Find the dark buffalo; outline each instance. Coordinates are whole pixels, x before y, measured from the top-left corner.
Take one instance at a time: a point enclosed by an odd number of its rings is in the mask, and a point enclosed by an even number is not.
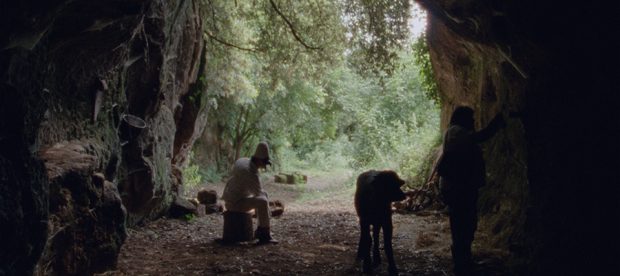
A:
[[[383,229],[384,239],[384,248],[388,262],[390,275],[397,275],[398,271],[393,257],[392,240],[392,236],[393,232],[391,203],[405,199],[405,195],[400,188],[405,183],[394,171],[380,171],[371,170],[358,175],[355,197],[355,207],[359,218],[361,235],[357,253],[357,258],[362,260],[364,273],[371,272],[373,267],[378,266],[381,262],[379,247],[379,234],[381,229]],[[371,242],[373,245],[373,257],[371,264],[370,252]],[[372,240],[370,234],[370,227],[372,224],[373,235]]]

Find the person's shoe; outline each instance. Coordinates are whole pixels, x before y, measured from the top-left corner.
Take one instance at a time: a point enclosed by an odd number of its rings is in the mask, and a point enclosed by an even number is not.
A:
[[[271,243],[276,244],[279,242],[271,237],[270,228],[268,227],[257,227],[256,231],[255,232],[255,237],[259,240],[257,244],[267,244]]]

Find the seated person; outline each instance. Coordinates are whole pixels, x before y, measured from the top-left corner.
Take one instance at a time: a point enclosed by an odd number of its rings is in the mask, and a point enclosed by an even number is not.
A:
[[[226,210],[234,212],[247,212],[254,209],[258,217],[258,225],[255,234],[261,244],[272,243],[279,242],[271,237],[270,228],[268,195],[262,189],[258,173],[258,169],[265,168],[267,164],[271,165],[269,154],[269,149],[267,143],[262,142],[258,144],[254,154],[251,158],[241,158],[236,161],[232,170],[232,176],[228,181],[224,190],[222,197],[225,202],[225,206]]]

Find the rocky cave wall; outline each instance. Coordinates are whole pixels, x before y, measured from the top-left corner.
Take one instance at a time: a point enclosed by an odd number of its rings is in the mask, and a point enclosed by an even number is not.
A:
[[[0,220],[1,229],[0,275],[56,274],[60,275],[87,274],[104,271],[115,265],[118,252],[126,236],[126,227],[166,213],[177,195],[182,179],[180,167],[187,157],[189,149],[205,124],[204,84],[198,81],[199,71],[204,70],[203,37],[199,1],[182,0],[78,1],[54,0],[50,1],[15,1],[1,3],[2,17],[0,27]]]
[[[479,202],[482,233],[492,236],[493,246],[508,250],[516,273],[531,275],[604,275],[619,274],[620,266],[613,260],[620,258],[617,219],[620,215],[620,179],[615,171],[619,168],[620,117],[618,113],[618,43],[617,18],[618,4],[593,2],[574,4],[551,3],[546,1],[419,1],[430,13],[427,33],[432,62],[443,102],[442,119],[444,128],[452,111],[456,105],[466,105],[475,108],[477,128],[484,127],[498,111],[507,117],[507,128],[483,146],[487,168],[488,184],[482,190]]]

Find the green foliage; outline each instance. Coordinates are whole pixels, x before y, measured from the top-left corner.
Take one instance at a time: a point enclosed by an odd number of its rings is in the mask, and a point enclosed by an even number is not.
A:
[[[205,92],[207,92],[203,89],[204,85],[205,84],[201,84],[202,85],[195,86],[191,88],[188,95],[189,101],[190,103],[199,109],[204,109],[207,105],[207,97]],[[201,77],[199,80],[200,83],[202,83],[206,82],[205,78]]]
[[[338,103],[343,109],[340,127],[350,139],[352,151],[348,153],[352,160],[351,166],[356,167],[376,167],[390,168],[398,170],[407,178],[412,178],[417,172],[416,168],[423,164],[425,155],[432,147],[438,137],[439,121],[439,111],[433,100],[427,98],[419,77],[419,69],[413,61],[412,53],[401,51],[399,55],[401,61],[404,65],[394,72],[392,76],[385,79],[382,86],[378,80],[360,76],[349,70],[345,69],[335,73],[328,87],[337,97]]]
[[[188,214],[184,214],[186,215],[182,216],[182,219],[189,222],[190,221],[194,219],[195,217],[195,215],[190,213]]]
[[[412,48],[414,55],[414,61],[420,69],[419,72],[424,91],[429,98],[434,100],[437,105],[440,105],[440,99],[436,80],[435,79],[430,58],[428,46],[425,34],[416,40],[413,45]]]
[[[216,166],[208,166],[205,168],[200,170],[200,175],[202,179],[205,182],[209,183],[213,183],[221,181],[223,177],[223,173],[221,171],[220,172]]]
[[[316,175],[323,171],[330,171],[342,168],[347,168],[349,163],[349,158],[346,153],[351,151],[347,149],[350,145],[345,136],[340,136],[334,140],[329,140],[317,145],[310,150],[303,152],[289,145],[280,147],[278,157],[279,169],[282,171],[302,171],[311,173]]]
[[[402,47],[409,41],[407,23],[410,7],[409,1],[326,0],[308,1],[280,0],[234,1],[205,1],[205,23],[207,47],[205,78],[209,108],[209,117],[216,126],[215,131],[219,141],[230,142],[230,146],[221,147],[228,159],[227,167],[205,169],[201,176],[191,165],[186,168],[189,178],[205,177],[208,181],[218,178],[237,157],[250,155],[258,141],[268,141],[271,147],[276,171],[324,171],[347,168],[358,170],[371,167],[396,169],[407,178],[414,178],[437,139],[439,126],[438,99],[428,56],[426,45],[418,41],[411,49]]]
[[[205,1],[206,17],[205,24],[208,49],[212,51],[210,55],[211,69],[215,66],[218,70],[211,72],[212,77],[210,83],[214,81],[218,96],[242,93],[249,96],[256,95],[248,92],[259,83],[247,79],[248,75],[263,74],[260,85],[265,85],[274,90],[278,85],[280,80],[289,79],[292,72],[307,77],[319,78],[325,69],[342,61],[340,57],[344,49],[345,29],[340,20],[340,9],[337,2],[331,0],[297,1],[288,0],[236,1]],[[229,73],[224,76],[221,71]]]
[[[412,166],[404,170],[409,172],[413,172],[413,175],[409,175],[408,178],[410,181],[406,186],[413,187],[425,184],[432,173],[432,165],[436,160],[438,156],[439,151],[441,147],[441,135],[434,135],[433,141],[428,151],[418,162],[420,163],[416,166]]]
[[[349,0],[344,2],[344,9],[345,13],[344,20],[348,28],[349,43],[352,45],[351,60],[356,69],[361,73],[371,72],[378,76],[385,74],[389,75],[397,68],[398,52],[406,42],[409,35],[408,21],[410,14],[410,9],[411,5],[409,0],[393,0],[389,1],[365,0]]]
[[[197,187],[202,184],[202,177],[200,173],[200,166],[197,164],[192,164],[193,157],[194,153],[190,151],[190,164],[183,168],[182,172],[183,176],[183,184],[187,187]]]

